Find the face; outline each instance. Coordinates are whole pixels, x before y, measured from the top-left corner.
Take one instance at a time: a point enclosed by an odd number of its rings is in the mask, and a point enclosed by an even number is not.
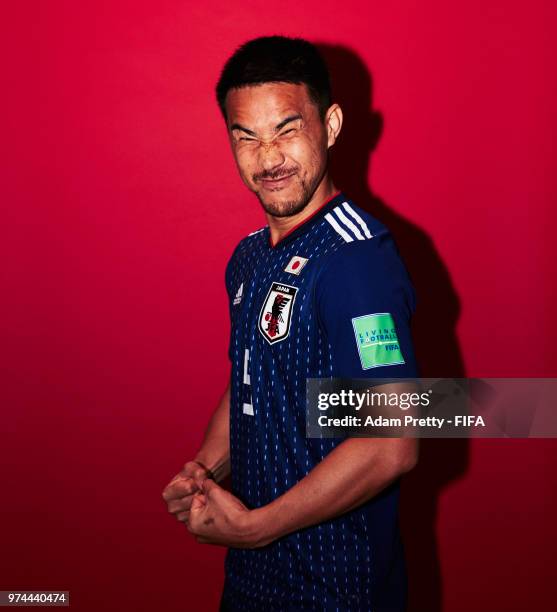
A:
[[[339,107],[335,104],[329,108],[324,121],[320,118],[317,105],[309,96],[306,86],[302,84],[278,83],[267,83],[258,85],[233,89],[228,92],[226,99],[227,124],[233,153],[242,179],[248,188],[256,194],[266,212],[276,217],[285,217],[297,214],[307,205],[326,172],[328,152],[340,130],[342,118]]]

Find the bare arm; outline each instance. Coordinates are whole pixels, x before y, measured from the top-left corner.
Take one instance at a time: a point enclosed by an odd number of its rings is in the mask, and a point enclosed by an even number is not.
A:
[[[212,416],[206,429],[203,442],[194,459],[187,462],[182,469],[170,482],[163,491],[162,496],[168,507],[168,511],[180,521],[185,522],[188,518],[193,496],[199,489],[201,483],[205,478],[213,476],[216,481],[220,481],[230,473],[229,448],[229,419],[230,397],[230,382],[229,382]]]
[[[255,510],[253,518],[259,535],[257,546],[264,545],[282,536],[305,527],[330,519],[347,512],[369,500],[416,464],[417,452],[417,439],[399,438],[387,439],[353,438],[344,441],[323,459],[309,474],[283,495],[265,507]]]
[[[247,548],[263,546],[291,532],[328,520],[351,510],[372,498],[417,463],[418,440],[414,438],[351,438],[342,442],[309,472],[303,479],[282,495],[267,505],[250,511],[237,499],[214,483],[206,480],[203,484],[203,494],[195,504],[195,516],[188,527],[200,542]],[[402,388],[396,384],[375,387],[376,391],[401,392]]]
[[[376,495],[402,475],[414,467],[418,456],[418,439],[408,438],[350,438],[342,442],[293,487],[266,506],[254,511],[254,520],[260,531],[261,545],[287,534],[345,513],[364,503]],[[392,383],[375,387],[375,392],[400,393],[414,386],[403,383]]]
[[[220,481],[230,473],[230,449],[229,432],[230,410],[230,380],[207,426],[202,444],[193,461],[199,462],[211,471],[215,477],[216,482]]]

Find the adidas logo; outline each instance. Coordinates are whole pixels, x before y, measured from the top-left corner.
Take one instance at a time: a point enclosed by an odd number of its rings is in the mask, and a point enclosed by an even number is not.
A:
[[[237,291],[237,292],[233,301],[233,305],[237,305],[241,302],[243,294],[243,284],[242,282]]]

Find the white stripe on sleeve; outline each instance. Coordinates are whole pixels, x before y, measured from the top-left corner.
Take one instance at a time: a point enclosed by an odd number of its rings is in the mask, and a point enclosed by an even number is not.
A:
[[[330,224],[337,233],[347,242],[352,242],[353,238],[340,226],[336,220],[330,213],[325,214],[325,218]]]
[[[358,240],[365,240],[363,235],[353,222],[343,213],[339,206],[332,211],[335,212],[339,219],[341,221],[352,231]]]
[[[357,214],[347,202],[344,202],[342,205],[347,212],[355,219],[362,229],[364,233],[368,239],[373,237],[367,225],[361,217],[361,216]]]

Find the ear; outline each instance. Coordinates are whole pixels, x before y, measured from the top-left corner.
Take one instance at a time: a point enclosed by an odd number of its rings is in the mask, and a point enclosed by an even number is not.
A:
[[[343,121],[343,114],[339,105],[335,103],[328,108],[325,118],[325,124],[327,131],[327,147],[329,148],[334,145],[342,127]]]

